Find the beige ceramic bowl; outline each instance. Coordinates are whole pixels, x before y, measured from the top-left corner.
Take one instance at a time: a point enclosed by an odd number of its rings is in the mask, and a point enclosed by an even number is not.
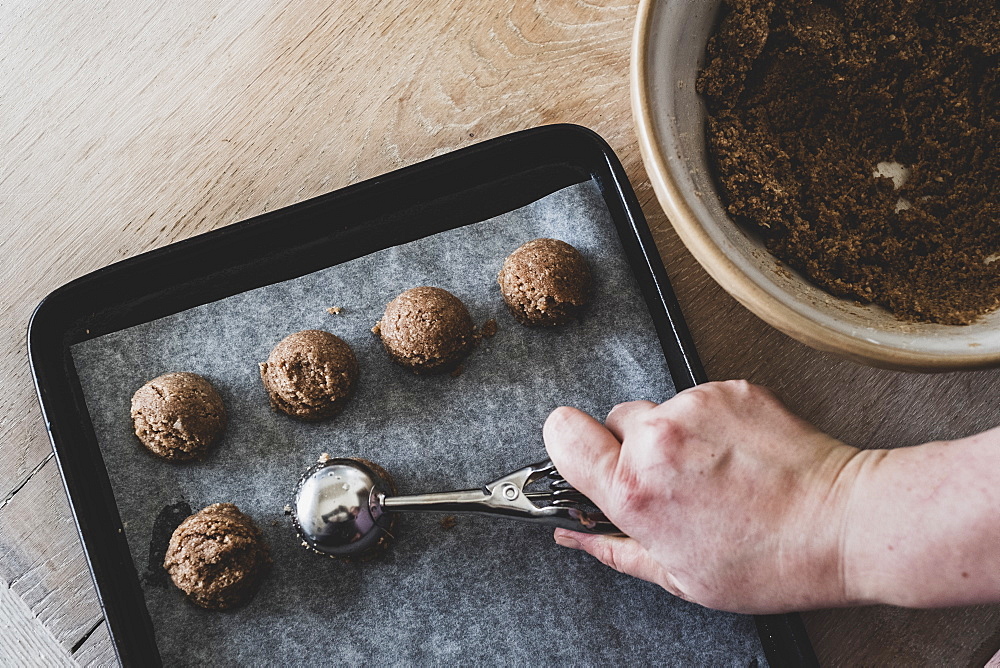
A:
[[[709,167],[704,138],[705,111],[695,91],[696,72],[703,61],[705,45],[720,10],[720,0],[641,0],[634,36],[631,63],[631,92],[633,109],[642,156],[659,201],[688,249],[722,287],[767,323],[808,345],[875,366],[918,371],[943,371],[1000,365],[1000,312],[993,313],[966,327],[901,322],[881,307],[864,306],[828,294],[777,263],[758,240],[730,220],[719,197]]]

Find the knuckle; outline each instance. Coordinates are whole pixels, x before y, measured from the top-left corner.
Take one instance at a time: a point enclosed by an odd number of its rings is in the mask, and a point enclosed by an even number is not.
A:
[[[716,402],[720,387],[715,384],[706,384],[691,388],[677,395],[671,401],[676,409],[685,413],[693,413],[710,409],[712,405]]]
[[[617,404],[609,411],[608,416],[610,418],[614,416],[620,415],[623,411],[627,411],[629,407],[632,402],[626,402]]]
[[[735,379],[724,381],[723,385],[729,394],[740,400],[760,402],[772,402],[778,400],[772,391],[763,386],[752,383],[744,379]]]
[[[669,415],[659,414],[650,414],[642,418],[642,424],[652,436],[655,443],[661,447],[675,447],[682,443],[686,440],[688,431],[681,419]]]
[[[752,385],[752,396],[759,401],[769,404],[776,405],[783,405],[781,400],[771,389],[758,385]]]
[[[645,401],[638,400],[628,402],[620,403],[614,406],[610,411],[608,415],[609,418],[614,417],[630,418],[631,416],[643,413],[650,407],[656,405]]]
[[[604,541],[599,541],[591,546],[590,553],[601,562],[607,566],[615,569],[615,556],[613,552],[613,548]]]
[[[650,404],[650,402],[639,400],[627,402],[618,405],[616,408],[620,407],[620,408],[624,410],[635,411],[641,411],[647,408]]]
[[[722,385],[728,390],[736,394],[746,395],[752,393],[757,386],[744,379],[730,379],[732,380],[723,381]]]
[[[652,500],[652,496],[643,483],[634,475],[629,474],[619,479],[617,499],[620,512],[624,514],[640,514],[650,507]]]
[[[602,550],[601,561],[606,565],[619,572],[624,572],[622,562],[616,549],[614,543],[607,542],[603,545]]]

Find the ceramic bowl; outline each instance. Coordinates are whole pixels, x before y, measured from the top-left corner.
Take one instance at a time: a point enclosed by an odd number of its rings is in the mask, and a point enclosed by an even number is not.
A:
[[[641,0],[634,34],[631,59],[631,96],[641,153],[657,197],[683,242],[708,273],[742,304],[771,325],[807,345],[875,366],[916,371],[939,371],[1000,366],[1000,310],[964,327],[901,321],[883,308],[833,296],[778,262],[755,235],[732,221],[721,201],[706,152],[705,109],[695,90],[696,74],[703,63],[706,42],[723,8],[719,0]]]

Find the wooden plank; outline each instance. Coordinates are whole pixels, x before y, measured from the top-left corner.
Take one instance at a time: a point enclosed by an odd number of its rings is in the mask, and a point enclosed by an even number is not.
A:
[[[0,580],[0,665],[9,666],[31,666],[35,665],[56,666],[72,666],[76,665],[66,650],[60,645],[19,596],[11,590],[6,582]]]
[[[88,667],[106,667],[118,665],[117,659],[107,627],[106,622],[102,622],[82,644],[73,655],[74,660],[81,666]]]
[[[920,376],[869,369],[810,350],[764,325],[724,293],[683,249],[652,194],[634,139],[627,92],[628,53],[635,10],[634,0],[516,2],[498,5],[434,1],[216,0],[168,5],[151,0],[109,5],[41,0],[0,5],[0,71],[13,95],[4,99],[0,122],[5,154],[0,161],[0,250],[8,260],[0,264],[0,478],[0,569],[64,650],[72,648],[101,618],[60,487],[34,397],[24,347],[24,330],[32,308],[46,293],[68,280],[117,260],[490,137],[547,122],[577,122],[599,131],[619,154],[639,196],[711,377],[745,377],[774,387],[796,411],[844,440],[866,447],[889,447],[963,435],[996,425],[1000,371]],[[929,613],[880,608],[816,612],[805,617],[820,656],[829,664],[909,662],[973,664],[1000,645],[996,606]],[[111,654],[103,625],[79,647],[77,658]]]
[[[0,387],[18,391],[0,396],[0,442],[3,446],[0,456],[0,506],[4,505],[10,498],[41,466],[51,454],[51,449],[34,392],[24,342],[27,323],[27,318],[8,318],[6,314],[16,310],[7,304],[7,290],[0,291],[0,312],[5,314],[0,323],[0,366],[6,374]],[[4,252],[1,241],[0,252]]]
[[[8,583],[12,592],[20,596],[31,611],[45,626],[58,643],[68,652],[99,622],[102,616],[76,531],[65,497],[61,490],[58,471],[54,461],[49,461],[0,511],[0,577]]]

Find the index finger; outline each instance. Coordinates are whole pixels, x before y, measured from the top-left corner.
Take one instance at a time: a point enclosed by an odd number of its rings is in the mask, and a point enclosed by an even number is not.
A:
[[[543,435],[547,451],[559,472],[567,481],[599,507],[603,509],[609,485],[617,465],[622,445],[614,435],[599,422],[582,411],[568,407],[561,407],[552,412],[544,424]]]

